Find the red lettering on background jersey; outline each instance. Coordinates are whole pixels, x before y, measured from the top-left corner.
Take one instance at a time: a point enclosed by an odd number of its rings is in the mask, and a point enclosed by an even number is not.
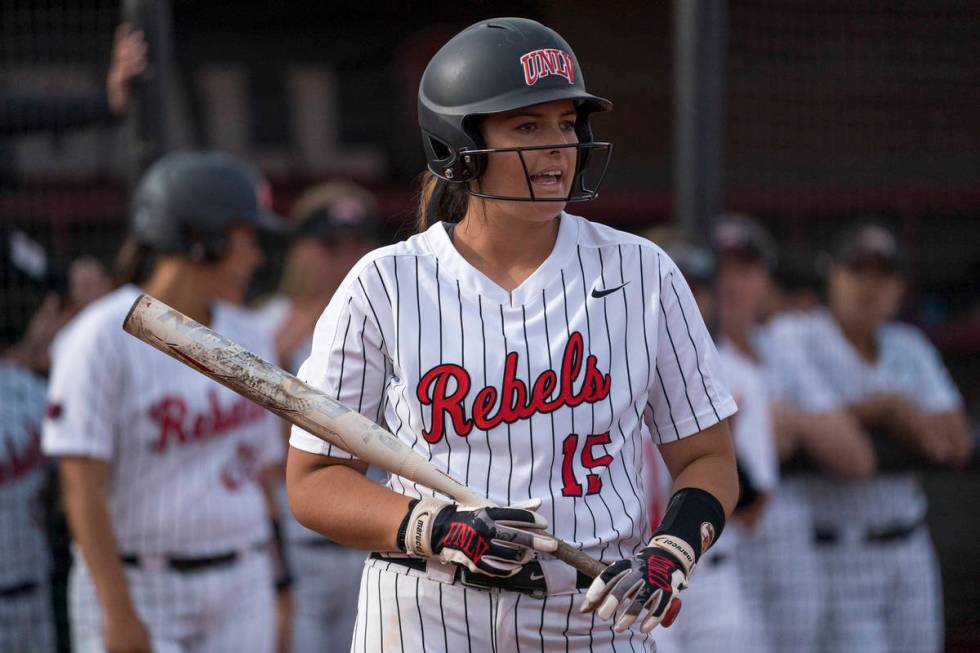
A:
[[[574,65],[571,57],[567,52],[556,49],[540,49],[526,53],[519,58],[524,72],[525,83],[529,86],[534,85],[539,79],[552,75],[557,75],[566,79],[570,84],[574,84],[575,76]]]
[[[247,443],[239,443],[236,447],[234,457],[223,468],[220,474],[222,484],[230,491],[236,491],[245,485],[255,480],[259,475],[258,455],[255,449]]]
[[[168,395],[148,409],[149,416],[159,425],[159,433],[151,448],[158,453],[164,452],[171,444],[183,445],[219,437],[263,417],[265,409],[244,398],[236,398],[227,406],[222,407],[218,394],[213,390],[208,390],[209,411],[189,416],[188,404],[182,396]]]
[[[456,364],[443,364],[434,367],[421,376],[417,390],[417,397],[422,405],[432,405],[432,423],[429,430],[423,430],[422,435],[430,443],[438,442],[443,436],[447,413],[455,432],[465,438],[474,426],[486,432],[503,423],[510,424],[538,413],[549,413],[566,406],[571,407],[602,400],[608,396],[611,384],[609,375],[601,372],[597,367],[597,360],[594,355],[584,356],[585,368],[583,373],[584,340],[580,332],[573,332],[565,348],[559,373],[549,369],[542,372],[532,384],[529,393],[527,384],[517,377],[519,355],[515,352],[507,353],[502,380],[498,387],[487,386],[477,392],[467,418],[463,402],[471,387],[471,379],[465,369]],[[573,388],[581,375],[582,383],[578,392]],[[548,399],[557,388],[558,392],[554,399]]]
[[[11,483],[26,476],[40,465],[43,459],[40,430],[34,422],[28,421],[24,426],[29,436],[26,446],[18,450],[16,446],[17,440],[12,436],[5,433],[3,439],[4,451],[0,452],[0,480],[0,485]]]

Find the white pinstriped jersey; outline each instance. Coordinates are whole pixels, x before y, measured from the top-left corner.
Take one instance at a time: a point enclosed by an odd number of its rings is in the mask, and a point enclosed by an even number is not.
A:
[[[460,257],[441,222],[406,241],[369,253],[348,275],[317,325],[311,357],[302,367],[299,376],[379,423],[386,423],[397,436],[455,478],[502,505],[538,496],[554,534],[608,560],[624,557],[650,536],[641,475],[640,441],[650,435],[664,443],[701,431],[736,411],[734,403],[719,372],[717,355],[688,287],[674,263],[652,242],[563,213],[554,250],[535,272],[509,294]],[[344,453],[295,428],[290,444],[310,452],[345,457]],[[429,491],[395,475],[389,481],[390,488],[416,497]]]
[[[820,392],[830,391],[839,406],[853,404],[870,395],[883,392],[901,392],[927,413],[947,412],[960,408],[961,399],[936,350],[920,331],[908,325],[893,322],[882,325],[877,332],[878,358],[873,364],[863,360],[844,336],[831,314],[821,309],[784,326],[794,337],[783,339],[783,345],[793,347],[795,356],[807,366],[805,374],[814,376],[823,387]],[[807,495],[811,498],[815,520],[822,524],[884,527],[915,522],[925,515],[926,499],[915,474],[911,472],[879,473],[871,481],[849,481],[806,476]]]
[[[124,286],[85,309],[57,350],[49,390],[49,409],[43,432],[43,451],[53,456],[81,456],[107,460],[110,466],[109,507],[120,549],[124,552],[158,554],[206,554],[250,546],[268,538],[268,524],[264,498],[256,477],[261,468],[281,460],[283,448],[279,427],[272,414],[122,331],[121,324],[140,291],[135,286]],[[212,328],[263,357],[271,359],[273,347],[267,331],[257,328],[250,312],[227,304],[214,304]]]
[[[40,446],[41,425],[45,410],[45,382],[32,373],[11,363],[0,361],[0,474],[0,587],[15,585],[27,581],[40,581],[46,578],[48,567],[48,550],[44,533],[44,517],[39,495],[44,483],[45,465]]]
[[[794,404],[805,412],[819,413],[835,410],[840,406],[840,400],[808,361],[807,347],[799,345],[798,340],[815,311],[811,310],[781,313],[755,332],[755,349],[764,360],[766,376],[773,400],[781,400]]]

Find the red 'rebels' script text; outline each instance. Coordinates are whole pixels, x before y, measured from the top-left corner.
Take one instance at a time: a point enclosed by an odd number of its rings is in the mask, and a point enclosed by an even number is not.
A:
[[[507,353],[503,378],[498,386],[488,385],[477,392],[469,411],[471,418],[466,418],[463,402],[471,387],[470,376],[463,367],[453,364],[442,364],[431,369],[421,377],[417,390],[417,397],[422,405],[432,405],[432,428],[421,432],[426,441],[434,443],[442,439],[447,413],[456,433],[465,438],[474,426],[486,432],[503,423],[509,424],[537,413],[548,413],[563,407],[574,407],[584,403],[593,403],[607,397],[610,389],[610,376],[598,370],[594,354],[586,357],[583,371],[584,340],[580,332],[572,332],[563,354],[560,373],[547,369],[539,375],[530,387],[517,377],[519,355],[515,352]],[[584,379],[578,392],[573,389],[580,376]],[[557,388],[557,394],[550,398]]]
[[[151,448],[158,453],[164,452],[171,444],[180,445],[203,441],[224,435],[239,427],[263,417],[264,409],[244,398],[236,398],[226,406],[221,405],[218,394],[212,390],[208,390],[209,409],[205,412],[190,414],[186,400],[180,396],[168,395],[149,408],[149,416],[159,425],[159,434]]]
[[[14,436],[5,433],[3,439],[3,449],[0,453],[0,485],[11,483],[26,476],[40,465],[43,459],[41,444],[40,430],[35,422],[27,421],[24,426],[28,433],[29,437],[25,446],[18,450],[17,440]]]

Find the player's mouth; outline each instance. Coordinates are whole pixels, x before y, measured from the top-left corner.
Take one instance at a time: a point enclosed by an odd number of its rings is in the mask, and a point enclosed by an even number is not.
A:
[[[565,174],[562,168],[558,167],[549,167],[529,176],[535,188],[548,191],[563,190],[563,182]]]

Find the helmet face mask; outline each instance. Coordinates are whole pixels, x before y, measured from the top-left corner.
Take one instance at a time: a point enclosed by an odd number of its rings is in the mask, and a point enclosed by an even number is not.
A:
[[[470,195],[483,198],[510,201],[545,202],[578,202],[591,200],[597,195],[599,187],[605,175],[612,146],[608,143],[596,142],[569,144],[491,148],[462,151],[461,157],[464,162],[473,161],[481,161],[480,166],[484,171],[492,158],[513,154],[517,156],[523,169],[527,191],[527,195],[508,195],[494,192],[479,185],[475,190],[472,184],[467,189]],[[576,150],[576,163],[573,177],[568,192],[563,196],[541,195],[535,194],[532,176],[525,154],[529,152],[550,151],[572,148]],[[481,176],[477,175],[470,179],[479,180]]]
[[[427,67],[419,87],[419,119],[429,171],[444,182],[464,184],[468,193],[481,198],[514,201],[586,201],[596,197],[612,151],[612,143],[594,141],[589,120],[591,113],[611,109],[610,101],[587,93],[575,54],[561,36],[537,22],[520,18],[500,18],[480,22],[460,32],[435,55]],[[579,143],[488,149],[480,129],[483,119],[487,116],[557,101],[573,101],[576,113],[575,130]],[[576,147],[576,166],[570,192],[564,197],[536,197],[523,152]],[[520,196],[502,195],[482,190],[469,183],[480,178],[486,171],[490,155],[516,151],[525,170],[528,194]],[[584,177],[585,170],[593,171],[589,178]]]

